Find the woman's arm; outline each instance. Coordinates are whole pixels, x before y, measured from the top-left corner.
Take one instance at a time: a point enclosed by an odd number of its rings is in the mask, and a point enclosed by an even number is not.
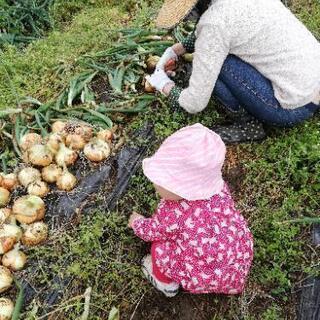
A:
[[[168,83],[162,90],[164,94],[168,96],[170,104],[174,107],[181,107],[190,113],[196,113],[202,111],[207,105],[211,97],[212,93],[214,87],[224,61],[229,53],[230,45],[230,38],[224,24],[216,22],[216,25],[206,25],[201,27],[198,31],[198,36],[195,45],[195,50],[193,62],[193,71],[189,81],[189,87],[183,90],[182,88],[178,87],[171,83]]]

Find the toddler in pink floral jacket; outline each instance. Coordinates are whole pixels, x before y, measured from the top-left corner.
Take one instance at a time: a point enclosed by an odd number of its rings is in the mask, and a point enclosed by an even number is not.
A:
[[[143,261],[143,270],[145,274],[155,287],[169,297],[176,295],[180,286],[185,290],[194,293],[211,293],[238,294],[243,291],[253,258],[253,238],[244,218],[236,209],[227,184],[223,180],[221,171],[225,156],[226,148],[220,137],[212,131],[200,124],[183,128],[167,138],[156,153],[143,161],[143,172],[154,184],[156,190],[160,195],[162,199],[153,217],[147,218],[134,212],[129,219],[129,225],[134,231],[136,235],[145,241],[152,242],[151,255],[146,256]]]

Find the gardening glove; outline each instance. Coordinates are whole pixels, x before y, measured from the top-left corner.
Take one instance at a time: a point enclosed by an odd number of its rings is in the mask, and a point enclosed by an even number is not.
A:
[[[158,62],[156,68],[164,70],[167,63],[171,60],[172,60],[176,61],[178,58],[177,54],[176,54],[172,48],[173,47],[170,47],[165,50],[165,51]]]
[[[150,84],[154,88],[162,93],[163,93],[163,89],[167,84],[172,83],[174,84],[175,83],[171,80],[163,69],[156,69],[154,73],[150,76],[146,76],[146,79]]]

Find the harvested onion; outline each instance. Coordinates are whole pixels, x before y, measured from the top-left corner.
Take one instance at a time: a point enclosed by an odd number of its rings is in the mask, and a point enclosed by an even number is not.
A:
[[[66,191],[69,191],[73,189],[77,183],[77,180],[75,176],[67,170],[65,169],[62,174],[58,177],[57,181],[57,185],[58,189]]]
[[[21,184],[25,187],[26,187],[31,183],[37,180],[41,179],[41,175],[39,170],[36,169],[31,167],[28,167],[21,170],[18,175],[18,178]]]
[[[59,133],[53,133],[49,135],[48,139],[46,144],[51,153],[56,154],[58,151],[61,143],[64,143],[64,137]]]
[[[66,122],[61,121],[57,121],[53,123],[51,129],[53,133],[56,133],[63,134],[64,130],[65,130]]]
[[[23,151],[25,151],[29,149],[32,146],[36,144],[40,144],[42,142],[42,138],[39,134],[33,133],[28,133],[23,136],[20,141],[20,146]]]
[[[100,139],[95,138],[90,141],[84,148],[84,153],[87,158],[92,161],[97,162],[101,161],[105,159],[109,156],[111,151],[108,143]]]
[[[16,242],[16,238],[14,237],[4,237],[0,236],[0,253],[1,255],[4,254],[12,249]]]
[[[5,223],[11,214],[12,212],[12,210],[8,208],[1,208],[0,211],[0,226]]]
[[[6,189],[2,187],[0,187],[0,207],[2,207],[6,205],[7,205],[10,200],[10,192]]]
[[[62,169],[58,166],[54,164],[52,164],[48,166],[43,168],[42,171],[42,179],[49,183],[53,183],[57,181],[58,177],[62,174]]]
[[[22,243],[27,246],[34,246],[46,240],[48,235],[48,227],[45,223],[41,222],[37,222],[26,226],[26,227],[25,231],[22,237]]]
[[[68,134],[66,138],[66,146],[73,150],[82,150],[84,147],[86,143],[85,139],[80,135],[74,134]]]
[[[16,174],[12,173],[10,174],[2,175],[2,187],[10,191],[14,190],[18,185],[18,180]]]
[[[144,91],[148,93],[153,93],[155,92],[155,88],[146,80],[145,79],[144,86]]]
[[[60,147],[58,152],[55,157],[56,163],[60,166],[62,167],[67,166],[74,164],[77,159],[78,155],[76,152],[68,148],[63,144],[60,144]]]
[[[22,235],[22,231],[20,227],[16,225],[7,223],[0,226],[0,237],[10,237],[15,239],[15,242],[17,242],[21,239]]]
[[[15,201],[12,209],[15,216],[17,220],[21,223],[29,224],[42,219],[44,218],[45,210],[45,206],[44,202],[40,197],[33,195],[28,195],[20,198]]]
[[[0,293],[1,293],[7,290],[11,287],[13,280],[12,274],[11,273],[9,269],[3,266],[0,266]]]
[[[10,299],[6,298],[0,298],[0,320],[11,320],[13,314],[14,308],[14,304]]]
[[[109,142],[112,140],[113,136],[113,134],[111,130],[105,129],[106,130],[102,130],[97,133],[97,138],[104,141]]]
[[[17,247],[10,251],[9,251],[3,255],[2,260],[2,264],[6,267],[14,271],[18,271],[23,269],[25,265],[27,260],[27,256],[21,251]]]
[[[156,67],[158,62],[159,62],[160,58],[159,56],[148,56],[150,57],[146,60],[147,70],[149,74],[153,73]]]
[[[28,158],[29,162],[36,166],[43,166],[41,167],[47,166],[52,162],[53,158],[52,154],[49,149],[46,145],[39,144],[35,144],[28,149]]]
[[[37,196],[42,197],[46,196],[48,193],[50,191],[46,182],[39,180],[38,180],[34,182],[30,184],[29,183],[27,190],[28,194]]]
[[[68,134],[73,134],[82,136],[85,140],[85,141],[89,141],[92,138],[93,134],[93,128],[89,125],[85,123],[81,122],[69,121],[71,122],[68,122],[65,128],[65,132]]]

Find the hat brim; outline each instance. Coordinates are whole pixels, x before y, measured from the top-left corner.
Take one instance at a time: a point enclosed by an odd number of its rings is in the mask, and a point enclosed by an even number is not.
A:
[[[187,16],[192,10],[195,6],[199,0],[166,0],[159,12],[156,21],[156,25],[158,28],[169,29],[173,28]]]

